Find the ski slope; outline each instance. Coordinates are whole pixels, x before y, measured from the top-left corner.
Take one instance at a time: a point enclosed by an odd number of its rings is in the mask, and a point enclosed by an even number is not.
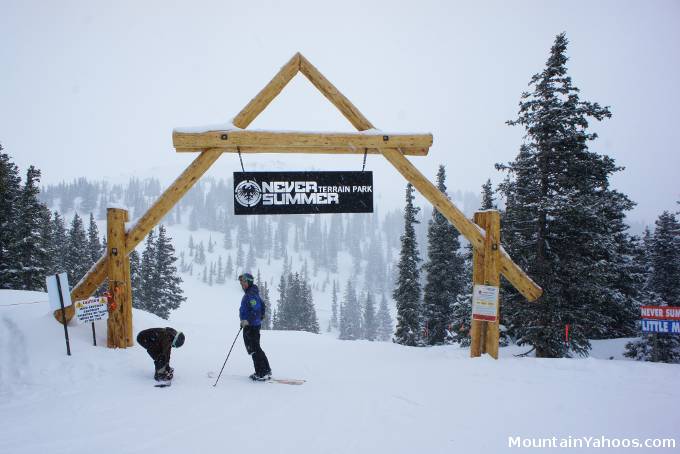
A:
[[[105,322],[97,322],[97,347],[93,347],[90,325],[70,325],[71,357],[66,356],[63,327],[52,319],[44,293],[0,290],[0,453],[204,453],[426,453],[526,451],[508,447],[508,437],[569,437],[678,438],[679,366],[621,360],[625,339],[596,342],[592,353],[599,358],[555,360],[513,357],[522,350],[515,347],[501,348],[501,360],[468,358],[469,351],[458,347],[410,348],[388,343],[337,340],[333,337],[299,332],[264,332],[262,342],[277,377],[307,379],[302,387],[248,381],[253,366],[239,338],[217,387],[212,386],[238,329],[237,312],[240,294],[235,284],[233,289],[216,295],[192,294],[198,287],[189,286],[187,303],[167,322],[143,311],[134,310],[134,331],[168,324],[187,333],[186,345],[171,354],[176,376],[170,388],[153,388],[153,363],[140,346],[122,350],[107,349]],[[649,448],[649,452],[673,452]],[[567,452],[590,452],[584,448]]]

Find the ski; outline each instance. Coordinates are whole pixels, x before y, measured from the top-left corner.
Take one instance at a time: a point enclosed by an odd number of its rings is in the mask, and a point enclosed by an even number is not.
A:
[[[269,380],[266,382],[273,383],[292,385],[301,385],[303,384],[307,381],[303,379],[283,379],[273,378]]]
[[[154,385],[154,387],[161,388],[169,387],[171,386],[171,382],[169,381],[165,382],[161,382]]]

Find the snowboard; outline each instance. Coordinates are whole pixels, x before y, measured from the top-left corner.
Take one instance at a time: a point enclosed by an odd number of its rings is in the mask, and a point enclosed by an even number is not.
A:
[[[164,382],[159,382],[154,385],[154,387],[161,388],[170,387],[171,385],[171,381],[162,381]]]

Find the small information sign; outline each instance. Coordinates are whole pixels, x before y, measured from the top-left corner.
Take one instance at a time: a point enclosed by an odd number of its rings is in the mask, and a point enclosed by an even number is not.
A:
[[[472,319],[477,320],[494,322],[498,320],[498,309],[499,287],[482,285],[474,285],[472,303]]]
[[[46,281],[50,306],[54,311],[62,309],[62,300],[63,302],[63,307],[71,306],[72,302],[70,295],[67,274],[65,272],[59,274],[51,275],[46,278]]]
[[[77,321],[79,324],[89,323],[100,320],[107,320],[108,316],[107,297],[94,297],[84,300],[76,301],[75,306],[75,313]]]

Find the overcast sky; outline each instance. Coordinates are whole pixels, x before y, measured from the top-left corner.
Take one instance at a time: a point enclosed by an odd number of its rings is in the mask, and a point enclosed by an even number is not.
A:
[[[0,0],[0,141],[22,170],[32,163],[43,171],[43,184],[81,176],[118,180],[132,176],[159,176],[166,185],[186,167],[194,156],[173,151],[171,137],[173,128],[228,122],[271,78],[295,52],[300,51],[381,130],[408,132],[432,132],[435,140],[429,156],[409,159],[433,181],[439,163],[447,165],[448,188],[478,192],[488,177],[497,184],[504,176],[494,170],[494,163],[515,159],[524,131],[504,124],[516,117],[520,96],[533,74],[542,71],[556,35],[565,30],[568,40],[569,72],[583,99],[611,106],[613,118],[590,126],[601,135],[590,149],[610,156],[627,168],[612,179],[613,185],[639,203],[630,220],[651,222],[664,210],[677,210],[680,197],[680,121],[680,1],[489,1],[485,2],[344,0],[334,2],[310,1],[27,1]],[[353,126],[300,74],[253,124],[250,128],[351,131]],[[299,155],[244,155],[245,170],[361,170],[362,156],[314,157]],[[369,156],[367,170],[373,170],[380,204],[391,208],[403,205],[404,179],[380,156]],[[224,178],[240,168],[237,155],[225,154],[208,174]]]

